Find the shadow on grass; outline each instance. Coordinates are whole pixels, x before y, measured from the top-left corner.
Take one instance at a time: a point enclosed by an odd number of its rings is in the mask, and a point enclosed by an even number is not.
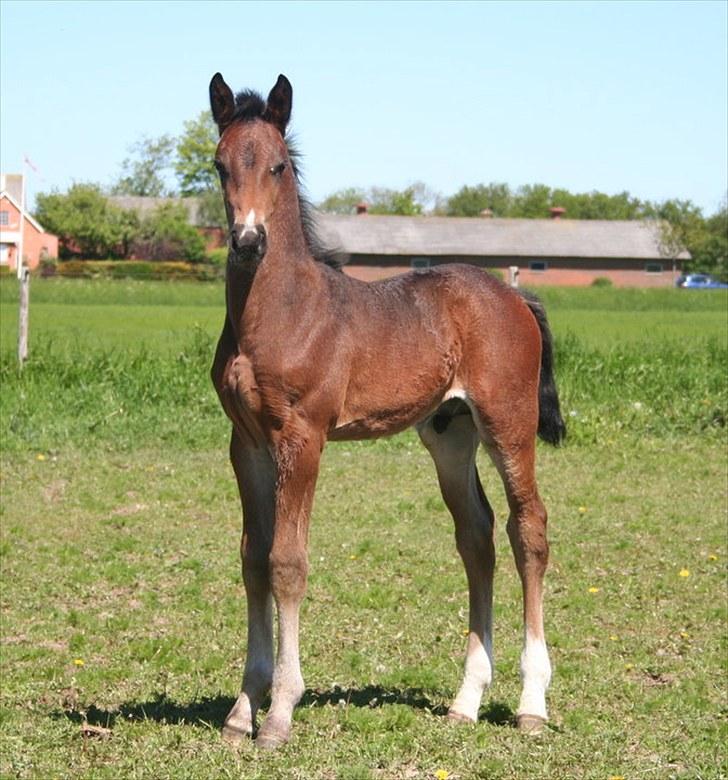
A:
[[[228,696],[205,697],[188,703],[179,703],[162,694],[158,694],[154,699],[140,703],[125,703],[112,710],[100,709],[94,705],[52,712],[51,717],[58,719],[64,718],[74,723],[113,728],[117,721],[143,722],[150,721],[172,725],[186,724],[216,729],[221,729],[226,716],[236,701]],[[444,717],[447,713],[447,707],[441,703],[434,703],[423,689],[413,688],[397,689],[377,686],[343,689],[336,686],[329,691],[306,689],[298,707],[310,707],[340,706],[342,701],[348,706],[363,708],[375,708],[387,705],[402,705],[414,709],[428,711],[435,716]],[[491,701],[480,712],[479,720],[499,726],[512,725],[515,721],[513,710],[502,702]],[[268,700],[264,705],[264,710],[269,704]]]

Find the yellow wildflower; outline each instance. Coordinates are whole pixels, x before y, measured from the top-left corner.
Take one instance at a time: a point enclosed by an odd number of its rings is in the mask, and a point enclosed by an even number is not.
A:
[[[600,588],[593,586],[588,589],[588,592],[594,594],[594,593],[598,593],[600,590]]]
[[[584,513],[587,511],[587,507],[585,506],[579,506],[578,509],[579,513]]]
[[[714,561],[718,560],[718,556],[714,554],[710,554],[707,556],[709,561]]]
[[[613,634],[609,636],[609,639],[612,641],[617,641],[619,637]]]
[[[446,780],[450,777],[450,773],[446,770],[442,769],[438,769],[434,774],[436,780]]]
[[[680,637],[685,638],[689,638],[690,636],[690,634],[686,631],[681,631],[680,633]]]
[[[80,658],[76,658],[73,662],[75,666],[76,666],[80,667],[85,665],[85,664],[84,660]]]
[[[45,461],[46,459],[46,455],[41,453],[39,453],[36,457],[37,460],[40,461]]]
[[[684,578],[686,578],[690,576],[690,572],[688,569],[684,568],[679,571],[678,576]]]

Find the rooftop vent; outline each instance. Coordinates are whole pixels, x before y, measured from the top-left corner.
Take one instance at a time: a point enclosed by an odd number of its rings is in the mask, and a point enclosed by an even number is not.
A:
[[[550,212],[552,219],[558,220],[566,213],[566,209],[563,207],[555,206],[550,208]]]

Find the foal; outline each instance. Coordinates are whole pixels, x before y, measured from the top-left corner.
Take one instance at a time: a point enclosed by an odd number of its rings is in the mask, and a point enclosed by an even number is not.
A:
[[[212,369],[212,379],[232,426],[230,454],[243,505],[242,562],[248,609],[248,648],[241,693],[225,722],[223,736],[233,742],[254,732],[257,709],[270,690],[271,707],[257,735],[258,746],[274,747],[289,740],[293,708],[305,690],[299,663],[299,608],[306,588],[308,527],[321,453],[327,440],[363,439],[393,434],[414,425],[434,460],[443,497],[454,519],[457,548],[463,560],[469,587],[469,632],[463,682],[448,714],[456,720],[477,721],[482,694],[492,677],[493,514],[476,473],[476,449],[482,441],[503,480],[510,510],[507,528],[523,588],[525,636],[521,665],[523,688],[516,720],[523,731],[537,731],[547,718],[545,695],[551,673],[543,632],[542,583],[547,561],[546,512],[537,492],[534,470],[536,432],[555,445],[566,434],[553,378],[551,338],[543,308],[535,299],[522,296],[474,266],[451,264],[366,285],[321,262],[304,202],[299,198],[295,157],[284,140],[292,103],[291,83],[281,74],[266,101],[250,90],[235,97],[219,73],[209,84],[212,113],[220,133],[216,156],[230,231],[226,289],[226,314]],[[278,620],[278,651],[273,650],[272,605],[275,600]]]

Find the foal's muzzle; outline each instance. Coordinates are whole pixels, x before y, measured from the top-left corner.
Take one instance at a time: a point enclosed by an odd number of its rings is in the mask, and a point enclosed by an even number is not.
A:
[[[230,244],[236,258],[240,260],[260,260],[264,256],[266,249],[266,232],[264,226],[260,224],[253,227],[242,224],[235,224],[230,232]]]

